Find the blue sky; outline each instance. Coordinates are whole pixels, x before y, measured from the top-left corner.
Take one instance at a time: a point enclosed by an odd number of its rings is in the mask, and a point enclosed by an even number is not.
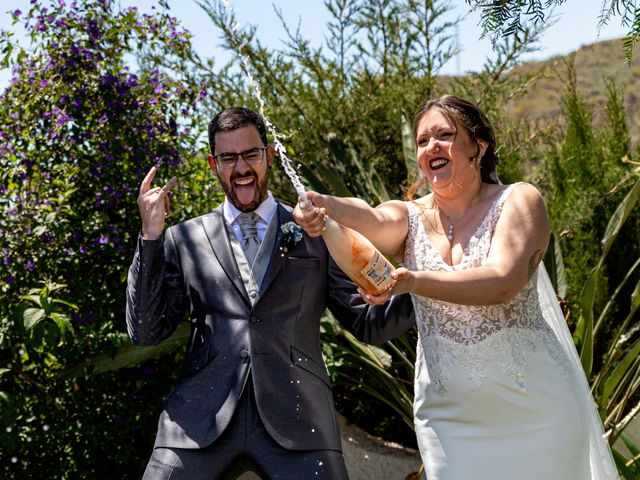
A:
[[[262,43],[276,47],[281,46],[286,35],[274,10],[274,6],[280,10],[288,25],[294,27],[300,24],[303,34],[313,41],[315,46],[321,46],[327,30],[326,24],[330,18],[322,0],[229,0],[229,4],[233,9],[242,25],[249,23],[257,26],[257,34]],[[557,55],[568,53],[594,41],[623,37],[627,32],[627,28],[620,26],[620,19],[616,18],[598,35],[597,24],[603,0],[567,0],[554,14],[558,21],[545,34],[540,45],[541,50],[529,55],[527,59],[544,59]],[[449,63],[442,73],[449,74],[461,74],[471,70],[479,70],[491,52],[491,44],[487,39],[481,40],[480,13],[472,12],[458,28],[459,40],[462,50],[460,56]],[[201,54],[214,55],[221,55],[220,49],[215,47],[220,43],[218,35],[212,28],[209,19],[192,0],[170,0],[169,4],[174,13],[194,35],[195,46]],[[466,14],[471,10],[464,0],[451,0],[451,5],[455,5],[453,16]],[[149,8],[156,3],[152,0],[135,0],[134,3],[142,8]]]
[[[257,36],[263,44],[276,48],[280,47],[286,35],[274,10],[274,6],[281,10],[286,22],[293,28],[299,24],[304,35],[311,40],[314,46],[320,46],[323,42],[329,15],[322,0],[228,0],[241,24],[252,24],[257,26]],[[621,37],[628,31],[620,25],[620,18],[614,18],[607,27],[598,34],[597,26],[602,0],[568,0],[556,10],[557,23],[547,31],[542,40],[539,51],[524,57],[529,60],[544,59],[557,55],[566,54],[594,41]],[[194,35],[194,46],[203,57],[215,56],[220,59],[215,64],[220,65],[230,56],[219,47],[221,42],[218,33],[206,15],[193,0],[168,0],[173,13]],[[492,51],[489,40],[480,40],[479,13],[472,13],[459,25],[458,32],[462,53],[448,64],[441,73],[448,74],[461,74],[471,70],[479,70]],[[25,13],[29,7],[29,0],[0,0],[0,28],[11,28],[11,18],[6,11],[19,8]],[[121,6],[134,5],[148,13],[157,2],[153,0],[120,0]],[[465,15],[470,9],[463,0],[452,0],[451,4],[456,6],[454,12],[459,15]],[[0,71],[0,89],[6,85],[9,75],[7,71]]]

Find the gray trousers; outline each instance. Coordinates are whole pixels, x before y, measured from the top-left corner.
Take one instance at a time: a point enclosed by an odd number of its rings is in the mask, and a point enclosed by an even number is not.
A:
[[[251,379],[249,379],[230,424],[220,438],[211,445],[202,449],[158,448],[154,449],[143,476],[143,480],[234,480],[244,472],[253,472],[264,480],[349,480],[342,452],[333,450],[298,451],[285,449],[275,442],[265,428],[259,416],[253,391]]]

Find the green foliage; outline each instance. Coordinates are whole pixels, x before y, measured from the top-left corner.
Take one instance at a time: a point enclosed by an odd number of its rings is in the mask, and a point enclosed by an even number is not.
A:
[[[466,3],[476,9],[480,9],[483,29],[483,36],[488,34],[495,44],[499,38],[513,36],[518,42],[527,25],[532,23],[536,25],[544,24],[546,14],[554,7],[563,4],[567,0],[504,0],[498,1],[492,0],[466,0]],[[617,16],[621,17],[620,24],[630,29],[623,45],[627,64],[631,64],[633,48],[640,37],[640,6],[636,6],[636,2],[632,0],[603,0],[602,7],[598,21],[598,31],[608,24],[612,17]]]
[[[12,12],[16,26],[24,27],[32,43],[29,50],[14,43],[11,34],[4,31],[0,39],[3,67],[11,68],[12,78],[0,101],[0,248],[4,254],[0,272],[0,404],[0,477],[23,478],[35,475],[54,478],[137,478],[147,457],[161,397],[176,360],[150,361],[142,372],[121,370],[98,377],[85,376],[92,368],[106,370],[103,363],[85,364],[81,376],[62,378],[60,373],[94,355],[112,356],[124,342],[124,280],[139,227],[136,199],[139,182],[152,165],[160,164],[163,178],[177,174],[183,181],[173,200],[172,221],[203,212],[220,198],[212,190],[205,162],[195,156],[196,136],[192,128],[203,123],[197,109],[206,90],[179,71],[164,70],[150,59],[136,70],[129,60],[142,53],[178,63],[191,57],[189,36],[164,9],[153,15],[141,15],[134,9],[116,9],[108,0],[97,0],[66,6],[64,2],[33,2],[28,12]]]
[[[621,292],[629,293],[628,311],[624,313],[624,319],[614,325],[614,337],[602,359],[602,367],[594,378],[592,385],[596,400],[606,424],[613,428],[612,441],[622,432],[632,417],[628,413],[637,411],[639,407],[631,404],[631,394],[636,391],[640,383],[640,339],[633,340],[639,323],[634,318],[640,306],[640,281],[635,271],[640,263],[640,255],[623,278],[621,283],[615,290],[609,303],[605,305],[596,321],[597,310],[594,309],[595,292],[599,270],[603,268],[607,257],[616,238],[623,228],[634,208],[640,201],[640,180],[638,180],[619,205],[609,221],[602,243],[602,255],[587,279],[580,298],[581,306],[580,317],[576,330],[576,337],[585,369],[589,376],[592,370],[593,348],[594,338],[607,319],[606,312],[613,302],[617,302]],[[638,281],[631,291],[624,289],[625,285],[634,275]]]
[[[342,192],[360,196],[374,203],[401,196],[406,177],[399,136],[402,115],[412,115],[422,101],[435,93],[437,72],[454,55],[453,28],[456,20],[445,20],[444,15],[449,8],[446,2],[418,2],[414,0],[343,1],[331,0],[325,4],[336,17],[330,23],[326,48],[312,49],[299,31],[292,31],[284,24],[287,40],[284,50],[270,50],[259,43],[253,26],[233,28],[237,19],[219,0],[198,2],[223,34],[226,48],[235,53],[240,52],[246,60],[250,72],[259,84],[269,117],[283,136],[283,141],[308,184],[318,191]],[[249,105],[255,105],[243,74],[231,75],[232,67],[224,68],[224,75],[212,76],[204,65],[201,73],[219,86],[222,98],[234,98]],[[295,194],[288,181],[276,170],[270,185],[280,198],[294,203]]]
[[[132,343],[127,334],[123,333],[119,336],[117,344],[121,345],[116,352],[106,352],[87,359],[76,365],[66,369],[59,375],[63,378],[74,378],[82,375],[89,370],[93,376],[107,372],[111,372],[126,368],[130,368],[175,352],[180,352],[188,342],[190,331],[190,325],[185,322],[180,324],[171,336],[160,344],[152,346],[139,346]]]
[[[371,433],[407,446],[417,447],[413,426],[413,390],[414,368],[416,356],[417,329],[413,329],[380,347],[362,343],[338,324],[328,312],[323,325],[323,354],[334,385],[333,389],[339,411],[353,423],[363,425]],[[377,418],[375,425],[371,425],[370,418]]]
[[[636,443],[629,437],[623,434],[621,437],[625,445],[631,454],[630,458],[626,458],[621,452],[614,450],[613,453],[615,462],[619,472],[624,480],[636,480],[640,479],[640,449]]]
[[[541,0],[508,0],[504,1],[482,0],[466,0],[466,2],[474,8],[481,10],[481,19],[483,27],[483,35],[490,35],[495,44],[499,37],[506,37],[513,36],[519,41],[521,35],[525,32],[527,23],[542,23],[545,19],[545,8],[547,8],[552,4],[562,4],[566,0],[546,0],[544,7]]]
[[[50,294],[66,286],[61,284],[46,283],[41,289],[31,289],[27,295],[21,296],[26,302],[16,307],[15,314],[18,318],[22,317],[23,321],[23,328],[30,333],[30,341],[34,346],[42,343],[43,330],[41,322],[45,320],[49,320],[53,322],[62,337],[68,332],[74,334],[74,329],[69,315],[58,310],[59,305],[64,305],[73,310],[78,310],[77,305],[55,298],[51,298]],[[38,337],[40,341],[36,340]]]
[[[624,40],[623,45],[626,59],[628,64],[631,64],[633,49],[634,46],[640,38],[640,6],[636,5],[636,1],[626,0],[609,0],[609,3],[603,1],[603,5],[600,16],[598,28],[600,29],[608,24],[608,23],[613,16],[621,16],[621,24],[631,29]]]
[[[611,81],[607,81],[609,97],[603,114],[595,122],[592,107],[587,104],[578,91],[573,63],[569,60],[566,64],[565,90],[562,94],[561,102],[563,107],[564,121],[548,131],[545,159],[531,175],[544,191],[551,224],[563,253],[567,275],[568,299],[574,305],[590,270],[600,255],[600,239],[604,237],[607,223],[623,195],[622,188],[632,180],[630,165],[626,162],[631,157],[629,133],[627,127],[622,95]],[[619,258],[633,258],[639,251],[632,241],[623,245]],[[614,268],[615,278],[620,278],[624,264]],[[606,290],[599,290],[601,297],[595,300],[601,303],[607,296]],[[609,270],[605,268],[599,270],[599,275],[608,276]]]

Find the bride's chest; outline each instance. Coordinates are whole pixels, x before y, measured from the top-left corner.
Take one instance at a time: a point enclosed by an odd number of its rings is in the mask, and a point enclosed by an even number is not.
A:
[[[467,238],[466,245],[459,242],[450,244],[446,238],[441,235],[427,233],[425,229],[421,228],[417,231],[405,262],[413,269],[437,271],[442,270],[461,270],[481,266],[489,255],[491,232],[480,228]]]

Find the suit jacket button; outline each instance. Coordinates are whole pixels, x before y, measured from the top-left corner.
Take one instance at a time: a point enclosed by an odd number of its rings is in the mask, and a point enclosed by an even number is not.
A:
[[[242,351],[241,349],[240,356],[244,358],[248,356],[249,356],[249,352],[248,351],[243,349]]]

